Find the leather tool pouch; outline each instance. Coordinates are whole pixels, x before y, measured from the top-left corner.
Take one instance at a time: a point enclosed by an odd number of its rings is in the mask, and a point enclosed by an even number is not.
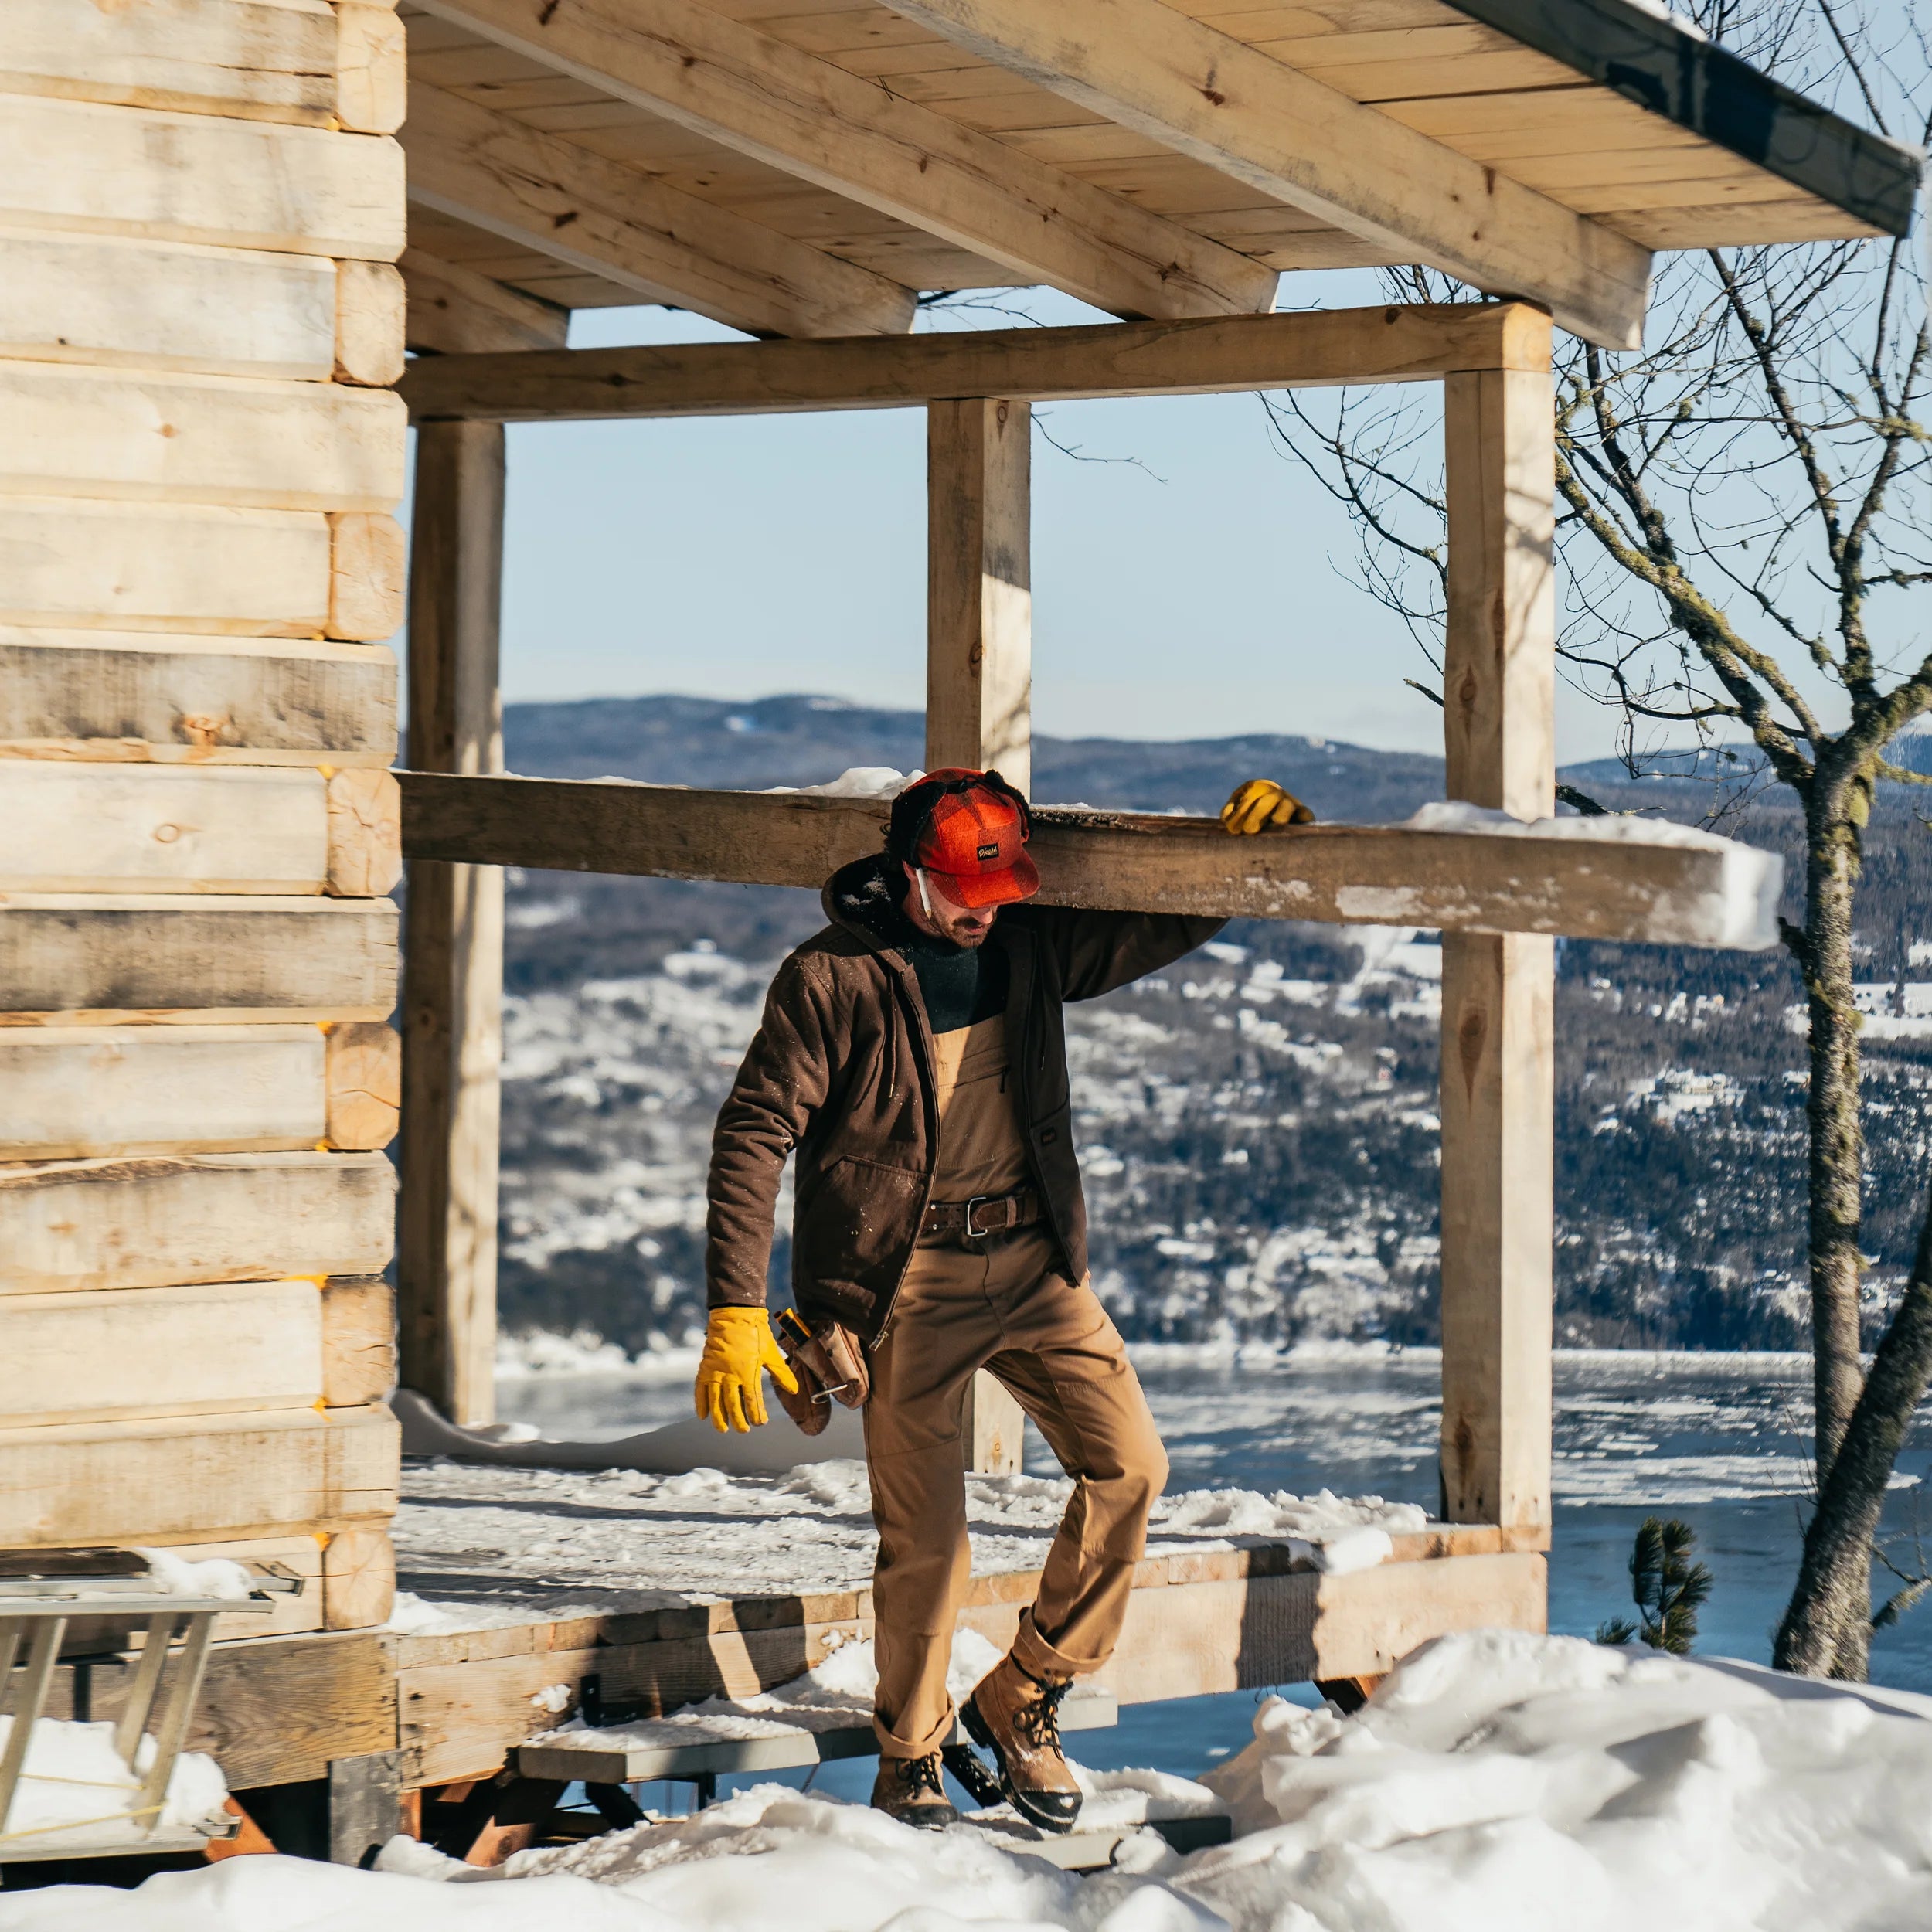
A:
[[[781,1348],[800,1384],[796,1395],[774,1383],[781,1404],[804,1434],[817,1435],[826,1427],[832,1400],[849,1408],[861,1408],[869,1396],[869,1375],[862,1347],[851,1331],[835,1322],[810,1328],[794,1311],[784,1310],[774,1319],[773,1328]]]

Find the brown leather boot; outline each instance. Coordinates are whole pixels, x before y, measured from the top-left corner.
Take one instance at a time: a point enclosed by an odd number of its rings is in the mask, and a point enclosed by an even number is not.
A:
[[[940,1753],[935,1752],[920,1758],[880,1757],[870,1804],[903,1823],[922,1829],[938,1830],[957,1822],[959,1815],[944,1794]]]
[[[1081,1791],[1061,1750],[1057,1712],[1073,1679],[1036,1679],[1019,1666],[1010,1653],[980,1683],[963,1709],[962,1719],[970,1735],[996,1760],[1005,1795],[1025,1818],[1043,1832],[1068,1832],[1077,1821],[1082,1800]]]

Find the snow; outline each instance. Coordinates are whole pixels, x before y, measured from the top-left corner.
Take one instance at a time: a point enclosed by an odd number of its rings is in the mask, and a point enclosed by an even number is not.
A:
[[[512,1621],[712,1601],[736,1596],[827,1594],[864,1588],[870,1581],[876,1544],[865,1464],[854,1458],[801,1464],[780,1475],[733,1474],[704,1466],[670,1475],[632,1468],[543,1469],[437,1461],[405,1465],[402,1503],[394,1529],[400,1566],[417,1590],[432,1598],[460,1594]],[[1390,1554],[1390,1535],[1426,1526],[1421,1507],[1366,1498],[1217,1488],[1177,1492],[1155,1504],[1149,1532],[1150,1556],[1284,1543],[1315,1566],[1337,1573],[1372,1566]],[[973,1475],[966,1480],[975,1574],[988,1575],[1039,1569],[1072,1490],[1064,1478]],[[428,1634],[473,1625],[440,1621],[395,1627]],[[437,1619],[471,1614],[462,1604],[442,1602],[433,1611]],[[398,1618],[429,1617],[432,1612],[403,1607]]]
[[[255,1583],[246,1566],[232,1560],[214,1558],[198,1562],[189,1560],[165,1549],[137,1548],[133,1553],[147,1561],[156,1591],[169,1596],[243,1602],[251,1596]]]
[[[1406,1658],[1357,1719],[1346,1722],[1270,1699],[1256,1716],[1254,1743],[1207,1781],[1230,1801],[1242,1838],[1189,1861],[1185,1889],[1239,1927],[1292,1927],[1300,1932],[1508,1932],[1560,1922],[1570,1932],[1668,1922],[1711,1932],[1813,1932],[1924,1924],[1932,1910],[1932,1728],[1834,1688],[1566,1638],[1488,1631],[1440,1638]]]
[[[1002,1848],[995,1833],[968,1825],[923,1835],[865,1808],[776,1786],[757,1786],[697,1813],[518,1855],[494,1871],[466,1867],[406,1839],[391,1842],[373,1872],[264,1856],[151,1878],[134,1892],[74,1886],[0,1896],[1,1932],[1623,1932],[1632,1924],[1682,1925],[1699,1932],[1908,1932],[1932,1919],[1932,1700],[1780,1677],[1764,1669],[1515,1632],[1475,1631],[1441,1638],[1410,1655],[1355,1718],[1269,1699],[1255,1715],[1252,1743],[1199,1786],[1151,1773],[1086,1774],[1094,1812],[1207,1809],[1217,1795],[1233,1814],[1233,1842],[1181,1859],[1142,1832],[1127,1840],[1117,1869],[1082,1879]]]
[[[777,786],[765,788],[767,794],[876,799],[891,798],[923,773],[905,774],[890,767],[849,767],[835,779],[821,784],[801,787]]]
[[[1526,822],[1502,811],[1456,801],[1426,804],[1405,822],[1408,829],[1602,844],[1638,845],[1709,852],[1721,857],[1717,931],[1711,935],[1706,919],[1697,918],[1696,932],[1667,930],[1675,915],[1681,918],[1695,910],[1659,902],[1653,937],[1747,950],[1766,950],[1778,944],[1777,913],[1784,876],[1781,857],[1700,829],[1660,820],[1616,814],[1547,818]],[[1343,911],[1400,920],[1407,899],[1403,888],[1363,889],[1359,909],[1344,903]]]
[[[607,1750],[670,1747],[776,1736],[800,1730],[827,1730],[869,1724],[878,1677],[873,1641],[865,1638],[836,1646],[820,1664],[798,1678],[768,1691],[738,1699],[713,1697],[661,1718],[592,1730],[577,1720],[529,1740],[533,1743]],[[976,1631],[960,1629],[954,1635],[947,1675],[947,1688],[956,1703],[962,1702],[1004,1653]]]
[[[61,1720],[37,1719],[29,1740],[23,1774],[5,1823],[7,1838],[29,1841],[36,1850],[69,1845],[113,1845],[131,1842],[149,1835],[149,1820],[134,1815],[142,1778],[130,1770],[114,1747],[114,1723]],[[228,1788],[213,1758],[199,1753],[182,1753],[176,1758],[156,1828],[162,1835],[178,1836],[211,1825],[223,1815]],[[143,1777],[154,1760],[154,1740],[145,1736],[136,1753],[139,1772]],[[0,1716],[0,1750],[4,1750],[15,1719]],[[0,1904],[0,1927],[7,1923],[5,1907]]]

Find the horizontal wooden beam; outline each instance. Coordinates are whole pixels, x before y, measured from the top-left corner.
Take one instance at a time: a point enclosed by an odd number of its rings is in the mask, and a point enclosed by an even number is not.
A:
[[[1782,866],[1776,856],[1726,841],[1682,844],[1573,835],[1570,820],[1540,834],[1532,828],[1321,825],[1235,839],[1212,819],[1048,808],[1038,810],[1032,852],[1041,870],[1043,903],[1087,908],[1563,934],[1580,937],[1762,949],[1776,943],[1774,913]],[[838,865],[879,849],[886,808],[883,801],[508,777],[469,777],[401,773],[405,855],[431,859],[818,888]]]
[[[10,1370],[0,1389],[0,1429],[292,1410],[314,1411],[324,1394],[323,1298],[317,1283],[308,1279],[0,1297],[0,1344]],[[380,1400],[386,1388],[362,1400]]]
[[[397,986],[397,907],[390,899],[196,894],[40,894],[0,893],[0,1025],[125,1022],[223,1023],[384,1020],[395,1009]]]
[[[0,1026],[0,1087],[9,1102],[0,1117],[0,1162],[87,1159],[97,1156],[314,1149],[377,1151],[393,1138],[400,1102],[401,1044],[393,1029],[370,1022],[293,1024]]]
[[[1168,219],[694,0],[422,0],[423,10],[682,127],[1009,268],[1022,281],[1048,283],[1121,316],[1165,316],[1263,312],[1272,309],[1277,277],[1271,269]]]
[[[0,1165],[0,1296],[306,1276],[379,1275],[393,1256],[396,1185],[393,1166],[382,1154],[304,1151],[77,1159]]]
[[[28,1549],[267,1534],[338,1522],[388,1517],[395,1509],[399,1458],[398,1426],[386,1408],[380,1405],[323,1411],[310,1407],[238,1416],[207,1416],[67,1426],[0,1428],[0,1546]]]
[[[509,421],[699,417],[909,406],[950,398],[996,397],[1032,402],[1437,380],[1458,371],[1498,367],[1546,372],[1550,366],[1550,321],[1538,310],[1519,304],[1400,306],[1254,316],[797,342],[660,345],[427,358],[414,362],[400,388],[417,420],[468,417]]]
[[[304,380],[236,382],[233,378],[21,360],[0,362],[0,495],[173,502],[284,510],[387,512],[405,493],[406,413],[389,390]]]
[[[394,761],[397,743],[396,662],[386,646],[332,642],[0,628],[0,757],[77,762],[167,762],[191,764],[304,765],[385,770]]]
[[[1526,296],[1546,304],[1564,327],[1607,348],[1638,347],[1648,291],[1650,255],[1637,243],[1234,37],[1158,0],[1056,0],[1049,9],[1032,0],[909,0],[896,11],[989,62],[1406,260],[1429,264],[1484,291]]]
[[[0,126],[0,219],[11,227],[100,233],[346,259],[393,261],[405,246],[404,155],[395,140],[201,113],[165,113],[131,107],[9,94]]]
[[[411,83],[406,134],[410,199],[633,291],[646,301],[685,307],[748,333],[809,336],[901,332],[910,328],[917,303],[911,290],[583,148],[440,88]]]

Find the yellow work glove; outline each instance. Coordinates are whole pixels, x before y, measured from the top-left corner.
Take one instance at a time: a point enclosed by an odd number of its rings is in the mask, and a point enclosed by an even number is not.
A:
[[[1245,781],[1236,788],[1219,815],[1226,830],[1234,834],[1253,834],[1269,828],[1315,823],[1315,813],[1304,804],[1274,781],[1258,777]]]
[[[796,1393],[798,1384],[771,1333],[767,1311],[762,1307],[726,1306],[709,1311],[706,1342],[695,1385],[696,1414],[709,1419],[720,1433],[766,1424],[767,1416],[762,1392],[761,1370],[767,1370],[787,1392]]]

